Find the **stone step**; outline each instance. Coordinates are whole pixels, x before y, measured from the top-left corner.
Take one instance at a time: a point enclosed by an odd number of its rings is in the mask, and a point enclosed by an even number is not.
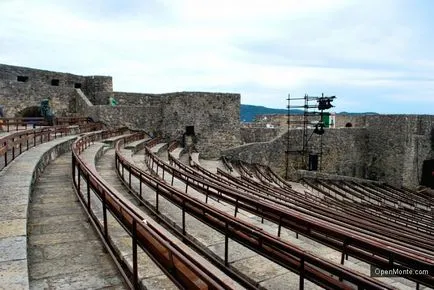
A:
[[[300,248],[305,251],[332,262],[339,264],[341,257],[341,252],[337,251],[303,236],[296,237],[296,233],[290,230],[282,228],[280,238]],[[268,272],[268,276],[257,275],[260,285],[272,285],[272,289],[284,286],[279,282],[282,278],[284,283],[288,283],[288,277],[292,277],[293,281],[298,281],[297,276],[289,271],[284,272],[282,267],[271,264],[263,270],[275,268],[276,272]],[[229,248],[229,252],[246,251],[247,259],[242,254],[240,260],[232,258],[231,263],[238,266],[243,273],[248,273],[249,277],[254,277],[261,272],[260,266],[267,265],[267,260],[258,264],[258,268],[254,267],[254,269],[249,268],[257,258],[256,255],[249,256],[248,250],[240,245],[238,245],[233,248]],[[259,227],[269,233],[277,236],[278,227],[275,223],[265,220],[264,221],[259,217],[242,210],[238,210],[237,217],[249,223]],[[211,235],[208,241],[205,237],[205,231],[199,226],[195,226],[189,233],[197,232],[200,241],[222,257],[223,254],[221,242],[215,242],[215,236]],[[354,258],[350,257],[345,262],[345,267],[363,274],[370,276],[370,265]],[[381,277],[377,279],[389,284],[397,285],[399,289],[413,289],[416,283],[398,277],[394,278],[385,278]],[[235,209],[232,205],[209,198],[207,203],[215,208],[234,216]],[[204,195],[189,187],[187,193],[191,196],[205,202],[205,197]],[[173,186],[183,192],[185,192],[185,184],[175,178]],[[171,212],[167,214],[178,224],[180,223],[180,214],[174,214]],[[213,165],[219,165],[219,162],[206,162],[210,171],[216,172],[216,168],[209,168]],[[163,178],[170,184],[172,179],[171,175],[166,172]],[[159,177],[163,177],[161,169],[159,169]],[[149,199],[155,202],[155,198],[150,195]],[[164,151],[159,154],[164,157]],[[245,261],[245,263],[238,263],[238,261]],[[254,270],[254,274],[249,272]],[[304,283],[307,288],[308,283]],[[294,282],[296,286],[298,282]],[[312,284],[311,286],[318,287]],[[252,262],[247,261],[252,260]]]
[[[121,181],[118,177],[115,171],[114,162],[114,150],[108,150],[97,162],[97,169],[101,176],[109,183],[114,187],[119,190],[119,192],[124,198],[128,199],[132,203],[137,205],[139,204],[133,195],[129,194],[128,190],[124,187]],[[175,241],[178,245],[182,245],[181,241],[173,236],[167,231],[160,227],[163,232],[169,236],[171,240]],[[146,209],[141,206],[137,206],[139,211],[140,209],[148,221],[152,221],[152,216],[146,213]],[[191,250],[184,245],[183,247],[188,250],[189,254],[196,256],[196,259],[201,258]],[[222,273],[219,270],[215,269],[215,274],[219,273],[225,279],[229,279]],[[128,151],[130,150],[125,150],[126,156],[132,156]],[[143,189],[149,193],[152,191],[150,189],[146,190],[144,187]],[[233,285],[237,288],[240,287],[235,284]],[[208,267],[214,268],[211,264]]]
[[[174,158],[179,159],[182,154],[184,150],[184,148],[180,147],[178,147],[174,149],[171,153]]]
[[[102,142],[112,147],[113,147],[114,143],[119,140],[123,138],[128,137],[134,134],[130,133],[128,133],[126,134],[115,136],[108,138],[104,139]]]
[[[155,153],[153,154],[158,154],[162,151],[165,151],[167,149],[168,143],[159,143],[155,145],[156,146],[151,147],[151,152]],[[167,156],[167,153],[166,154]]]
[[[229,264],[252,279],[260,286],[266,286],[270,289],[292,289],[298,287],[298,276],[277,264],[259,255],[229,238]],[[198,242],[223,260],[224,260],[224,248],[225,240],[224,235],[216,231],[188,214],[186,214],[185,220],[186,228],[186,232]],[[160,196],[159,199],[159,212],[175,223],[180,227],[182,226],[182,214],[180,209],[169,201]],[[209,198],[207,204],[227,213],[233,215],[234,208],[221,201]],[[156,203],[156,199],[155,192],[142,184],[142,193],[145,199],[154,206]],[[187,193],[195,198],[205,202],[204,195],[191,188],[187,188]],[[175,178],[173,186],[183,192],[185,192],[185,184]],[[304,285],[308,289],[318,289],[320,288],[307,280]],[[134,178],[132,178],[132,185],[135,191],[139,191],[139,182]],[[236,215],[245,220],[249,220],[249,214],[244,212],[240,212]],[[164,178],[167,183],[171,183],[171,175],[166,172]],[[288,277],[292,277],[292,282],[288,284]],[[144,155],[136,158],[142,160]],[[165,156],[164,152],[161,152],[160,156]],[[162,179],[161,168],[159,174]],[[133,157],[141,154],[137,153]]]
[[[125,148],[128,149],[134,149],[139,146],[144,145],[142,144],[147,142],[151,139],[150,137],[146,137],[146,138],[131,142],[127,144],[125,144]]]

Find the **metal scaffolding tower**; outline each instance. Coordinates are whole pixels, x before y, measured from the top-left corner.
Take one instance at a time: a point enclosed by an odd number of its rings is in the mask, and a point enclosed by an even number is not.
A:
[[[323,138],[325,124],[324,121],[325,111],[333,107],[331,104],[335,98],[335,96],[328,97],[323,94],[320,97],[316,96],[310,96],[306,94],[301,98],[291,98],[290,94],[288,94],[287,117],[287,139],[285,155],[286,165],[286,174],[285,176],[288,180],[289,166],[289,154],[299,154],[302,158],[302,169],[316,170],[318,169],[310,167],[311,149],[312,149],[309,142],[314,134],[320,135],[320,148],[316,158],[319,158],[319,170],[321,170],[322,157],[323,153],[322,146],[323,148]],[[290,133],[291,125],[298,125],[302,125],[302,131],[301,149],[299,143],[294,145],[300,148],[296,149],[291,148]],[[302,120],[291,120],[291,109],[303,109],[303,116]],[[319,120],[313,120],[313,116],[319,116]],[[313,129],[312,133],[309,129]],[[296,103],[291,103],[291,101]]]

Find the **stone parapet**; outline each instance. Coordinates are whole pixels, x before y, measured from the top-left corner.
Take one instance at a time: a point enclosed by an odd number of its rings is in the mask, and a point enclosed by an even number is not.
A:
[[[35,182],[42,173],[45,167],[58,156],[70,150],[72,144],[77,136],[67,136],[36,146],[21,154],[15,161],[11,163],[0,172],[0,198],[2,201],[0,208],[0,254],[0,284],[0,288],[5,289],[29,289],[29,280],[27,260],[27,229],[28,205],[30,196]]]

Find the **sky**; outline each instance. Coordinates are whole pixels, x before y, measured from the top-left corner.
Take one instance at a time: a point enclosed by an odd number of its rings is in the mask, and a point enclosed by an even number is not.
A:
[[[272,0],[265,1],[243,0],[62,0],[0,0],[0,63],[85,75],[112,75],[115,91],[158,93],[181,91],[203,91],[237,93],[241,94],[241,103],[278,108],[286,108],[288,93],[292,98],[307,95],[335,95],[335,111],[419,114],[434,114],[434,3],[430,0]]]

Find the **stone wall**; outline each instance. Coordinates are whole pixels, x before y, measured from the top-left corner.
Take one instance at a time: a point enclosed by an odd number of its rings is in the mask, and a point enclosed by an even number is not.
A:
[[[365,165],[364,157],[367,153],[367,132],[365,128],[340,128],[338,129],[327,129],[323,137],[323,159],[321,163],[322,170],[328,173],[353,176],[363,178],[365,177]],[[263,142],[244,145],[226,150],[221,153],[231,159],[240,159],[247,162],[264,164],[269,166],[279,174],[284,175],[286,168],[285,155],[288,132],[268,142]],[[297,129],[293,129],[289,131],[290,137],[290,151],[302,150],[300,146],[303,134],[303,130]],[[299,153],[294,152],[289,154],[290,162],[290,170],[291,174],[295,174],[297,169],[303,168],[305,161]],[[312,153],[319,153],[320,137],[315,134],[310,141]]]
[[[181,138],[185,132],[187,126],[194,126],[196,145],[203,157],[217,157],[222,149],[241,144],[239,124],[240,114],[240,94],[234,94],[195,92],[181,92],[161,94],[149,94],[118,92],[113,92],[112,78],[103,76],[83,76],[0,64],[0,104],[4,105],[6,117],[13,117],[20,111],[26,108],[40,105],[40,101],[45,98],[50,98],[53,109],[57,116],[70,115],[90,116],[96,121],[101,121],[110,126],[130,126],[135,129],[141,129],[158,134],[168,139]],[[108,100],[111,95],[118,101],[118,106],[114,107],[109,106]]]
[[[86,79],[84,88],[82,89],[88,97],[93,104],[98,105],[106,105],[108,102],[108,98],[104,99],[98,98],[98,94],[104,93],[109,94],[113,92],[112,77],[100,76],[91,76],[84,78]]]
[[[178,93],[165,94],[163,104],[161,129],[167,136],[174,137],[182,135],[185,131],[187,126],[194,126],[195,135],[197,141],[196,148],[204,158],[209,157],[217,157],[222,149],[241,144],[239,123],[240,117],[240,94],[234,94],[212,93],[196,92],[182,92]]]
[[[367,116],[366,120],[369,137],[369,153],[366,157],[368,164],[367,178],[384,181],[398,186],[403,185],[414,187],[419,184],[421,178],[423,161],[434,157],[430,139],[430,134],[431,130],[434,126],[434,116],[410,115],[380,115],[378,116]]]
[[[351,123],[352,127],[362,127],[366,126],[366,115],[359,115],[339,114],[334,115],[335,121],[334,128],[341,128],[346,127],[346,123]],[[285,130],[287,127],[288,116],[284,114],[267,114],[265,115],[258,115],[255,122],[253,122],[250,124],[262,125],[264,128],[266,124],[272,124],[277,127],[283,128]],[[305,117],[301,114],[302,115],[290,115],[290,128],[302,128],[304,121]],[[308,126],[311,126],[316,123],[321,119],[319,115],[315,115],[311,116],[308,116],[307,119]]]
[[[34,106],[39,107],[42,99],[49,98],[51,103],[52,109],[56,116],[69,116],[70,114],[69,110],[70,104],[74,100],[75,92],[75,88],[65,87],[57,87],[47,86],[35,88],[33,84],[25,82],[19,82],[6,80],[0,80],[0,104],[4,106],[5,117],[13,117],[18,116],[20,112],[26,108]]]
[[[59,81],[57,85],[59,87],[63,87],[74,88],[76,84],[80,84],[83,88],[85,84],[85,77],[67,73],[62,73],[43,70],[28,68],[24,67],[12,66],[0,64],[0,79],[20,83],[24,82],[30,84],[36,89],[40,87],[51,86],[55,86],[52,84],[52,80],[57,80]],[[25,78],[21,81],[18,81],[18,77]]]
[[[308,178],[317,178],[325,180],[332,180],[337,181],[335,180],[344,181],[365,182],[376,184],[380,184],[380,182],[354,177],[341,175],[324,173],[325,172],[313,171],[301,170],[297,170],[296,174],[297,178],[297,179]]]
[[[327,129],[323,137],[323,159],[321,165],[322,171],[326,173],[343,175],[385,182],[398,186],[417,187],[420,183],[422,172],[423,160],[434,159],[434,152],[430,135],[434,125],[434,116],[412,115],[371,115],[356,119],[359,124],[365,123],[365,128],[349,128]],[[259,162],[270,166],[279,173],[283,175],[285,171],[285,154],[287,137],[287,133],[269,142],[250,144],[225,150],[223,154],[231,158],[243,160],[247,162]],[[290,133],[290,150],[301,150],[302,130],[292,129]],[[290,169],[292,173],[297,169],[305,167],[303,160],[299,154],[294,152],[290,154]],[[313,152],[319,152],[319,136],[313,135],[310,144]]]
[[[279,128],[256,128],[242,127],[241,129],[240,127],[241,140],[243,144],[247,143],[262,142],[266,142],[271,140],[275,138],[281,133],[281,129]]]
[[[51,99],[51,103],[53,110],[57,116],[71,115],[68,109],[74,101],[75,89],[80,88],[88,97],[91,101],[95,101],[94,95],[98,91],[112,91],[112,78],[104,76],[92,76],[88,77],[71,74],[14,66],[0,64],[0,104],[5,106],[5,117],[13,117],[19,112],[25,108],[33,106],[39,106],[41,100],[47,98]]]
[[[203,157],[218,157],[221,150],[241,144],[239,121],[240,116],[240,94],[232,94],[197,92],[185,92],[162,94],[145,94],[118,92],[109,93],[103,92],[95,96],[102,100],[107,99],[111,94],[118,102],[118,106],[112,107],[108,105],[94,106],[89,109],[78,106],[79,113],[91,116],[96,120],[100,120],[111,126],[116,125],[122,125],[131,126],[135,129],[140,129],[158,134],[167,139],[181,139],[186,130],[186,126],[194,126],[196,147]]]
[[[362,115],[354,115],[338,114],[340,115],[336,115],[335,122],[335,126],[336,128],[340,128],[345,127],[347,123],[351,123],[352,127],[365,127],[366,125],[366,117],[368,116]]]

